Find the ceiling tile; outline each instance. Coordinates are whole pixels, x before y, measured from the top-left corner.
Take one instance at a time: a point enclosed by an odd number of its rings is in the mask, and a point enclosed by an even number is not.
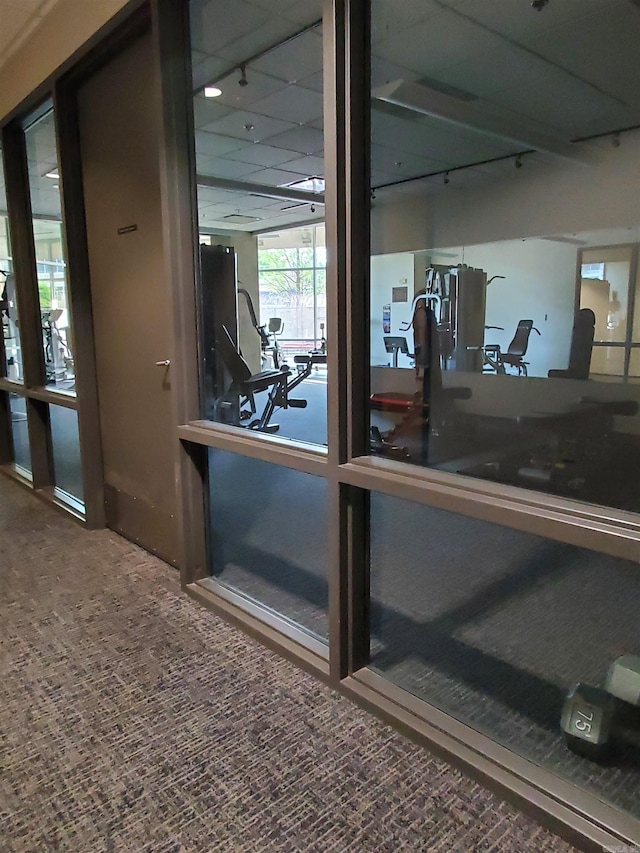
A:
[[[299,124],[304,124],[323,115],[323,102],[321,94],[297,86],[291,85],[253,104],[252,110],[263,115],[270,116]]]
[[[215,120],[223,117],[231,112],[231,108],[220,102],[220,99],[214,99],[206,98],[198,94],[194,99],[193,105],[194,109],[194,127],[198,129],[210,123]]]
[[[416,25],[376,46],[375,53],[390,62],[408,67],[421,75],[429,75],[434,76],[437,71],[461,61],[467,57],[493,49],[502,43],[502,39],[473,23],[460,18],[452,12],[447,11],[431,18],[425,23]]]
[[[322,93],[323,91],[323,71],[318,71],[298,81],[298,85],[311,90]]]
[[[309,31],[288,42],[277,49],[256,60],[250,65],[260,71],[293,83],[323,69],[322,38],[316,31]]]
[[[316,154],[324,149],[324,135],[322,130],[315,128],[302,126],[300,127],[295,127],[283,133],[272,136],[269,140],[269,145],[292,150],[305,154]]]
[[[197,154],[208,156],[222,156],[229,152],[238,150],[251,144],[249,140],[241,140],[234,138],[223,136],[202,130],[196,130],[195,135],[195,147]]]
[[[233,0],[233,14],[229,13],[229,0],[192,0],[190,4],[191,36],[192,47],[210,55],[215,54],[218,50],[251,30],[255,30],[270,19],[270,15],[267,11],[242,0]]]
[[[265,169],[252,176],[252,181],[272,186],[279,186],[292,183],[296,181],[306,179],[307,175],[303,173],[297,173],[275,169]]]
[[[306,156],[306,157],[291,161],[283,164],[282,168],[287,171],[302,173],[309,177],[316,175],[320,176],[324,175],[324,159],[317,156]]]
[[[26,10],[10,7],[3,6],[0,6],[0,58],[2,52],[9,50],[21,31],[28,26],[32,19],[31,14]]]
[[[283,16],[303,26],[311,23],[322,18],[322,4],[321,0],[297,0],[283,12]]]
[[[442,7],[432,0],[402,0],[402,2],[384,2],[372,4],[371,37],[374,46],[379,42],[387,39],[403,30],[442,12]]]
[[[253,164],[242,163],[222,158],[213,158],[208,162],[199,170],[199,174],[207,175],[231,179],[237,179],[247,177],[256,171],[258,167]]]
[[[248,142],[259,142],[271,136],[281,133],[294,127],[292,123],[246,111],[237,111],[225,117],[206,126],[204,130],[241,139]]]
[[[269,167],[278,166],[282,164],[295,159],[299,159],[299,152],[268,146],[257,143],[251,146],[240,149],[227,155],[227,159],[239,161],[245,163],[250,163],[264,167]]]
[[[211,52],[231,62],[243,62],[248,58],[268,49],[278,44],[296,32],[297,28],[292,22],[272,15],[266,22],[256,29],[245,33],[240,37],[221,48]]]
[[[459,12],[500,33],[523,44],[527,45],[542,34],[562,24],[573,26],[581,19],[594,13],[608,13],[608,8],[622,4],[620,0],[561,0],[561,2],[551,2],[541,11],[534,10],[529,2],[517,3],[512,0],[484,0],[480,3],[475,0],[466,0],[457,7]],[[622,0],[626,4],[629,0]]]

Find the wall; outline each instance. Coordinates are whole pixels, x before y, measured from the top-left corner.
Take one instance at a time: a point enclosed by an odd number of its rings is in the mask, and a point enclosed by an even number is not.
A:
[[[639,130],[622,134],[618,149],[603,139],[595,150],[597,164],[589,166],[560,162],[546,162],[525,157],[523,168],[516,170],[510,160],[502,165],[502,170],[491,176],[480,187],[456,187],[456,180],[463,181],[463,173],[453,173],[448,187],[430,188],[431,196],[409,195],[386,201],[374,201],[372,211],[372,253],[377,254],[475,244],[527,237],[535,237],[634,226],[627,242],[635,242],[640,223],[640,134]]]
[[[127,0],[59,0],[27,40],[7,61],[0,69],[0,118],[8,113],[24,99],[58,67],[95,33],[118,11],[126,5]]]
[[[414,290],[414,255],[409,253],[372,256],[371,261],[371,294],[370,298],[371,326],[371,365],[392,364],[393,355],[386,352],[383,339],[385,334],[407,337],[410,352],[413,346],[413,336],[411,331],[401,331],[400,326],[405,322],[411,320],[411,307]],[[392,303],[392,288],[396,286],[406,286],[408,290],[408,301],[404,303]],[[391,304],[391,329],[388,333],[383,332],[383,305]],[[399,354],[398,367],[409,367],[410,359],[405,355]]]
[[[574,316],[575,282],[577,258],[577,249],[573,245],[533,239],[472,246],[464,250],[464,261],[471,266],[485,269],[489,279],[495,275],[504,275],[505,279],[497,279],[487,286],[486,325],[502,326],[505,331],[487,330],[485,338],[487,342],[500,344],[503,351],[507,349],[520,319],[532,319],[541,336],[532,331],[526,357],[529,375],[546,377],[549,369],[567,367]]]

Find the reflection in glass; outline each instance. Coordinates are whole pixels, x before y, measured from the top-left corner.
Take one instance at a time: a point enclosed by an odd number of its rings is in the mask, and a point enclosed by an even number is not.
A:
[[[19,320],[11,244],[7,211],[7,202],[3,166],[2,150],[0,146],[0,314],[2,318],[2,331],[4,343],[4,376],[13,381],[24,382]]]
[[[625,348],[619,347],[594,346],[591,359],[591,373],[593,377],[606,381],[610,378],[621,381],[624,375]]]
[[[370,452],[469,476],[625,509],[640,509],[632,462],[640,452],[640,388],[625,375],[639,314],[630,280],[636,275],[640,233],[640,90],[631,84],[637,61],[635,48],[619,43],[620,27],[638,27],[637,8],[595,6],[579,21],[565,4],[549,4],[541,15],[529,7],[506,15],[502,4],[441,4],[384,0],[372,4],[370,355],[371,383]],[[601,60],[584,65],[580,48],[587,30],[598,33]],[[627,127],[617,147],[609,142],[614,128]],[[621,75],[612,69],[623,57],[626,71]]]
[[[49,406],[54,467],[54,475],[55,485],[79,501],[83,502],[83,488],[77,412],[64,406]]]
[[[635,752],[626,753],[621,760],[603,768],[567,750],[560,728],[560,715],[565,696],[574,683],[602,684],[612,660],[625,653],[637,654],[637,616],[640,603],[640,577],[637,564],[458,515],[373,493],[370,501],[371,665],[402,687],[532,761],[640,818],[640,763]]]
[[[581,271],[580,306],[592,309],[595,315],[595,340],[599,342],[624,342],[627,334],[627,310],[630,290],[629,281],[633,247],[614,247],[612,248],[585,250],[581,253],[580,266]]]
[[[75,373],[72,334],[67,282],[57,150],[54,115],[52,110],[25,129],[33,226],[45,366],[46,387],[75,395]]]
[[[31,460],[25,398],[10,393],[11,428],[13,436],[14,458],[15,464],[30,474],[31,472]]]
[[[217,24],[228,17],[225,0],[190,0],[198,219],[201,245],[201,324],[204,386],[203,417],[237,427],[326,446],[326,330],[324,213],[323,52],[321,3],[317,0],[269,9],[247,3],[224,31]]]
[[[209,520],[211,575],[222,583],[265,605],[322,638],[328,637],[327,611],[328,607],[326,519],[327,488],[325,479],[297,471],[219,450],[209,450]]]

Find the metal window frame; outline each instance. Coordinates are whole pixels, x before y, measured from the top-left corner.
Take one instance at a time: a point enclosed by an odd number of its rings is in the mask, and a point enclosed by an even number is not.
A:
[[[200,420],[197,322],[197,220],[188,16],[188,0],[151,0],[150,6],[163,115],[161,163],[165,283],[173,305],[172,346],[172,418],[176,432],[173,459],[178,493],[181,583],[189,595],[457,765],[583,849],[594,850],[616,843],[632,843],[640,834],[640,822],[508,750],[369,670],[368,501],[372,490],[625,558],[639,559],[640,517],[634,514],[368,456],[369,368],[363,355],[369,349],[369,50],[370,0],[323,0],[323,21],[326,200],[328,371],[328,450]],[[281,617],[218,587],[208,579],[206,528],[207,448],[215,447],[326,478],[329,496],[329,650]],[[100,527],[101,462],[96,437],[97,401],[90,398],[95,366],[87,349],[81,367],[77,400],[46,389],[32,366],[25,386],[0,378],[0,464],[11,452],[7,418],[9,392],[25,397],[42,448],[34,480],[48,499],[56,501],[55,487],[47,475],[47,425],[43,416],[51,403],[79,410],[85,486],[95,500],[93,522]],[[72,162],[77,149],[77,122],[73,105],[73,85],[114,47],[108,37],[146,8],[140,0],[132,0],[115,18],[4,121],[3,140],[13,145],[12,163],[26,163],[16,138],[20,117],[53,93],[61,118],[58,125],[60,162]],[[71,285],[86,272],[80,183],[68,174],[62,183]],[[18,231],[27,312],[31,314],[36,290],[33,246],[28,246],[29,207],[23,174],[14,184],[10,206]],[[91,310],[89,291],[73,292],[73,317],[84,323]],[[30,363],[35,366],[39,337],[30,329]]]
[[[168,218],[167,270],[173,269],[173,297],[177,316],[175,339],[182,399],[175,420],[182,454],[192,460],[181,468],[183,496],[183,534],[193,544],[182,565],[182,584],[189,595],[441,754],[585,850],[632,839],[639,823],[550,772],[532,764],[389,682],[367,667],[369,634],[368,503],[371,490],[625,558],[637,559],[640,541],[640,517],[631,513],[368,456],[369,371],[362,355],[369,347],[369,190],[368,186],[369,112],[369,0],[323,0],[325,139],[327,282],[328,425],[329,445],[327,450],[272,436],[259,436],[198,418],[197,322],[193,308],[197,222],[193,133],[189,79],[164,81],[164,96],[177,98],[173,107],[163,107],[169,116],[164,143],[166,152],[188,145],[189,156],[166,161],[165,208]],[[205,523],[206,451],[211,446],[326,478],[329,490],[329,660],[260,604],[247,605],[206,578],[206,544],[201,530]],[[180,12],[167,0],[154,0],[153,9],[161,46],[161,68],[173,52],[189,54],[188,12],[186,0]],[[180,72],[188,77],[188,60],[185,56]]]

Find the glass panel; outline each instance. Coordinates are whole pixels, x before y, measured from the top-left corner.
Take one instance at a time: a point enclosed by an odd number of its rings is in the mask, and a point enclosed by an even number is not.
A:
[[[640,249],[636,248],[636,267],[635,290],[635,297],[633,319],[632,335],[631,337],[633,341],[640,342]]]
[[[580,308],[590,308],[595,313],[595,340],[606,342],[624,342],[627,334],[627,311],[632,253],[632,247],[614,247],[610,248],[585,250],[581,253],[580,266],[581,271]]]
[[[640,348],[631,348],[629,371],[629,376],[632,381],[637,381],[640,376]]]
[[[54,464],[55,485],[81,502],[84,500],[77,414],[74,410],[60,406],[49,406]]]
[[[24,469],[30,474],[31,472],[31,461],[25,399],[14,394],[10,394],[10,404],[14,451],[14,460],[16,465]]]
[[[602,686],[612,661],[624,654],[638,654],[637,630],[640,577],[637,564],[498,526],[374,493],[371,497],[371,651],[373,667],[400,686],[538,764],[640,818],[640,764],[629,749],[602,767],[567,750],[560,727],[561,712],[568,690],[578,682]]]
[[[622,381],[624,375],[625,347],[614,347],[594,346],[591,359],[591,376],[596,377],[601,381],[609,381],[613,380]]]
[[[633,82],[638,59],[633,43],[620,40],[620,31],[638,26],[637,9],[592,2],[587,13],[578,15],[573,4],[548,3],[542,11],[525,4],[381,0],[372,4],[370,350],[370,452],[469,476],[628,509],[640,509],[634,469],[640,450],[640,386],[617,381],[624,373],[624,350],[595,348],[592,340],[625,343],[628,327],[629,277],[640,242],[640,90]],[[584,48],[597,32],[598,60]]]
[[[18,311],[9,227],[7,202],[4,175],[4,164],[2,154],[2,148],[0,146],[0,311],[2,318],[2,330],[4,342],[5,360],[5,374],[7,378],[17,382],[24,382]]]
[[[45,361],[46,387],[75,395],[75,381],[73,343],[69,305],[59,177],[54,115],[52,110],[25,129],[25,136],[27,152],[40,308]]]
[[[267,606],[324,639],[328,637],[328,597],[326,568],[327,556],[326,521],[327,487],[325,479],[219,450],[209,450],[210,543],[211,573],[220,582]]]
[[[219,21],[229,19],[225,0],[190,0],[198,211],[201,252],[201,321],[205,418],[239,427],[321,445],[326,445],[326,329],[324,205],[324,161],[321,3],[317,0],[287,5],[246,4],[221,31]]]

